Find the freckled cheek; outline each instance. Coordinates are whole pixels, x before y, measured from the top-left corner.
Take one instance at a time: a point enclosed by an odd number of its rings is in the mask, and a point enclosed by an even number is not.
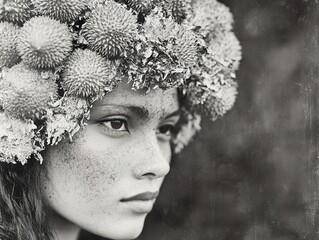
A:
[[[129,158],[130,153],[127,151],[123,151],[106,144],[98,144],[90,143],[87,141],[77,141],[71,144],[63,145],[62,149],[55,149],[56,158],[52,163],[54,173],[52,177],[58,179],[59,189],[62,191],[67,191],[75,198],[81,198],[86,202],[97,202],[117,192],[121,185],[121,181],[129,176],[130,167]]]

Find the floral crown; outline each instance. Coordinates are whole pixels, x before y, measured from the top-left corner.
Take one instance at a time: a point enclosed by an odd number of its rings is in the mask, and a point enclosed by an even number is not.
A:
[[[233,80],[241,58],[241,47],[232,30],[233,18],[228,8],[215,0],[35,0],[1,0],[0,6],[0,162],[25,163],[32,156],[42,163],[41,152],[48,145],[56,144],[66,137],[70,138],[85,125],[89,117],[92,103],[114,89],[124,79],[132,84],[132,89],[165,89],[176,87],[185,100],[182,107],[183,119],[180,130],[172,141],[175,152],[179,152],[200,128],[200,115],[206,113],[214,120],[221,116],[233,106],[237,92],[237,83]]]

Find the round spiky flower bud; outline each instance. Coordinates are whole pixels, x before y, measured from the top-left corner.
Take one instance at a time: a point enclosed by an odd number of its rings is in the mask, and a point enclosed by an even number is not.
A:
[[[35,10],[40,13],[40,14],[49,16],[53,18],[62,22],[69,22],[75,20],[80,13],[86,8],[86,2],[87,0],[38,0],[32,0],[33,5],[35,6]]]
[[[17,39],[19,28],[13,24],[5,22],[1,22],[0,25],[0,69],[4,66],[9,67],[11,67],[16,64],[20,61],[20,58],[16,49]]]
[[[28,21],[22,28],[19,36],[17,48],[22,58],[23,62],[35,68],[42,69],[46,69],[53,68],[61,64],[64,59],[69,55],[72,50],[72,36],[68,29],[67,25],[61,23],[48,17],[44,17],[35,17]]]
[[[93,10],[91,18],[83,25],[82,33],[91,48],[106,57],[110,59],[118,58],[125,55],[134,36],[137,32],[137,21],[136,17],[131,12],[127,10],[121,5],[112,1],[108,1],[103,5],[99,5]]]
[[[4,82],[6,89],[8,93],[5,97],[3,105],[4,105],[4,109],[7,114],[16,118],[29,119],[39,119],[44,113],[49,104],[57,99],[57,86],[54,80],[53,74],[50,74],[46,77],[36,70],[28,68],[28,67],[21,63],[12,67],[4,76]]]
[[[16,23],[23,23],[28,20],[33,16],[32,5],[30,0],[0,0],[0,21],[4,20],[5,21]]]
[[[91,97],[95,97],[106,91],[112,90],[112,82],[114,82],[114,78],[116,73],[116,69],[110,62],[99,55],[95,52],[87,49],[83,50],[78,49],[72,54],[70,58],[66,64],[64,71],[62,75],[63,81],[63,87],[70,95],[84,98]]]
[[[97,6],[97,5],[102,4],[104,4],[106,0],[87,0],[87,4],[86,2],[88,8],[91,10],[95,9]]]

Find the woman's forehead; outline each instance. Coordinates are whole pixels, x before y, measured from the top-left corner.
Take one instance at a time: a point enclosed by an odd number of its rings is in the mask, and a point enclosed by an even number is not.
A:
[[[112,106],[119,107],[129,107],[132,109],[140,109],[149,113],[149,114],[163,112],[168,114],[179,109],[177,89],[175,88],[170,89],[166,90],[158,89],[152,90],[146,93],[145,89],[136,91],[131,89],[131,84],[124,83],[120,83],[118,87],[111,92],[107,94],[100,100],[95,102],[92,110],[96,109],[100,109],[104,107]]]

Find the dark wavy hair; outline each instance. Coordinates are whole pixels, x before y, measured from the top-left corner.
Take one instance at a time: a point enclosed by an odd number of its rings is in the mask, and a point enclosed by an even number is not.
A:
[[[23,167],[20,163],[16,164],[0,164],[0,240],[49,240],[53,239],[48,218],[48,211],[41,191],[40,170],[43,166],[37,160],[31,159]]]

